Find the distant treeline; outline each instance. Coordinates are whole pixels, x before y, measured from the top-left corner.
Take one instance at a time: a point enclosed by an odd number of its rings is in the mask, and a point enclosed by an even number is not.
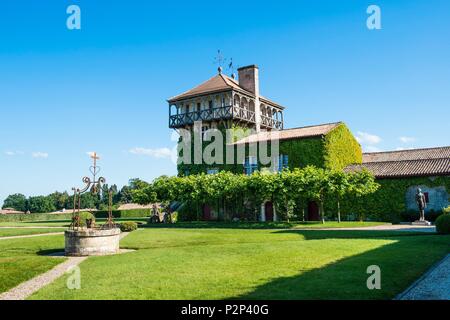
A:
[[[10,208],[18,211],[34,213],[43,213],[59,211],[66,209],[73,209],[74,203],[74,196],[66,192],[55,192],[45,196],[39,196],[27,197],[22,194],[16,194],[10,195],[6,198],[2,207],[3,209]],[[137,184],[139,183],[139,179],[131,179],[128,184],[119,190],[116,185],[109,186],[108,184],[103,185],[101,191],[96,196],[89,192],[86,193],[81,196],[81,209],[85,208],[103,210],[107,210],[109,202],[109,191],[112,191],[112,200],[114,209],[121,204],[132,203],[132,196],[131,191],[135,189]]]

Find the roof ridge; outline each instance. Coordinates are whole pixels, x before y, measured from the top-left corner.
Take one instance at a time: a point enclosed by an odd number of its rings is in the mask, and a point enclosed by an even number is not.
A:
[[[227,82],[222,76],[222,74],[218,74],[214,76],[194,87],[181,93],[174,96],[168,99],[167,101],[171,101],[177,99],[177,98],[186,94],[200,87],[210,81],[220,76],[220,77],[228,87],[231,87]]]
[[[438,147],[433,147],[419,148],[400,150],[381,151],[375,152],[366,152],[362,154],[364,155],[383,154],[390,153],[396,153],[418,151],[426,150],[443,149],[449,148],[450,150],[450,146],[442,146]]]
[[[286,131],[298,129],[308,128],[324,126],[329,125],[335,125],[342,124],[345,122],[341,121],[337,121],[339,122],[322,123],[324,124],[315,125],[311,125],[299,127],[290,128],[281,130],[282,131]]]
[[[446,157],[441,157],[439,158],[434,158],[416,159],[409,159],[397,160],[381,161],[377,161],[363,162],[360,164],[351,164],[354,165],[358,165],[377,164],[396,163],[401,162],[416,162],[429,161],[434,160],[432,161],[443,160],[450,160],[450,158]]]

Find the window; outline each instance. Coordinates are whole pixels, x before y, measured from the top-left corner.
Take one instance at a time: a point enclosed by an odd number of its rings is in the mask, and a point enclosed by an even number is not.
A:
[[[250,175],[254,172],[258,170],[257,158],[254,156],[248,156],[250,157],[246,157],[244,163],[244,170],[246,175]]]
[[[215,168],[210,168],[212,169],[208,169],[207,172],[208,175],[213,174],[217,174],[219,171],[219,169]]]
[[[197,103],[197,111],[201,111],[201,103]]]
[[[427,192],[424,193],[425,198],[427,205],[430,201],[429,200],[429,193]]]
[[[289,168],[288,161],[288,155],[279,155],[278,160],[278,172],[280,172],[284,170]]]
[[[209,109],[212,109],[213,107],[213,102],[211,99],[208,103]]]
[[[184,172],[184,176],[189,176],[190,174],[190,170],[188,169],[187,168]]]
[[[187,106],[186,104],[186,113],[189,113],[190,109],[189,103]]]

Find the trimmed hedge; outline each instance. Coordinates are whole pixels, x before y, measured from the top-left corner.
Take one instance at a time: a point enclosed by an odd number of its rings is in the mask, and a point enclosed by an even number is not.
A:
[[[31,214],[10,214],[0,215],[0,222],[23,222],[44,221],[70,220],[73,214],[71,213],[52,214],[44,213],[33,213]]]
[[[112,213],[114,218],[140,218],[147,217],[151,215],[151,209],[134,209],[130,210],[113,210]],[[96,218],[107,218],[108,216],[108,211],[95,211],[94,214]]]
[[[441,234],[450,234],[450,214],[443,214],[436,219],[436,231]]]
[[[70,212],[58,214],[39,213],[27,214],[16,214],[0,215],[0,222],[23,222],[46,221],[70,220],[72,216],[71,210]],[[132,210],[116,210],[112,211],[114,218],[136,218],[147,217],[151,215],[151,209],[134,209]],[[93,213],[96,218],[108,218],[108,211],[97,211]]]
[[[137,229],[138,226],[136,222],[126,221],[128,222],[123,222],[119,225],[122,232],[131,232]]]

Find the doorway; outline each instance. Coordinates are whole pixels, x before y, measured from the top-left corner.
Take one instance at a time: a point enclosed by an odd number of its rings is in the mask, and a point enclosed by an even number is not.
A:
[[[310,201],[308,204],[308,211],[307,220],[310,221],[320,221],[319,207],[316,201]]]
[[[265,220],[268,221],[274,221],[274,216],[273,203],[269,201],[265,203]]]

